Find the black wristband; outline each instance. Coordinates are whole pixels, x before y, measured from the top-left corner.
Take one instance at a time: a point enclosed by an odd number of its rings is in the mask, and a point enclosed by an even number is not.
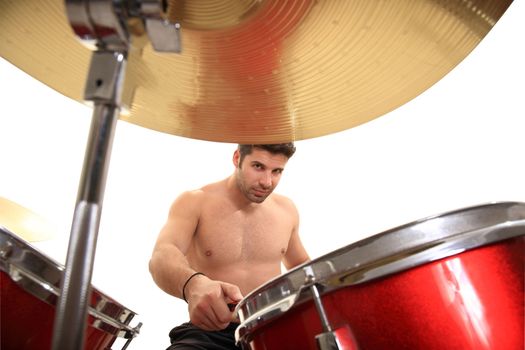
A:
[[[188,302],[185,295],[185,289],[190,280],[194,277],[198,275],[200,275],[207,276],[204,273],[200,272],[196,272],[189,277],[184,284],[183,288],[182,289],[182,295],[185,302]]]

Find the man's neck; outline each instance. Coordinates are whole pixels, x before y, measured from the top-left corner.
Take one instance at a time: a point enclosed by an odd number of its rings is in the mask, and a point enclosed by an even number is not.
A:
[[[228,196],[231,198],[233,203],[241,210],[253,210],[259,207],[263,203],[256,203],[251,201],[243,194],[239,188],[234,173],[228,178],[226,180],[226,184]]]

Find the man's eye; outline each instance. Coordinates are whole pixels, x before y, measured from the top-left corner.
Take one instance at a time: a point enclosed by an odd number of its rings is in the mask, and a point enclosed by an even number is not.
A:
[[[262,165],[260,164],[254,164],[254,166],[253,164],[254,168],[258,169],[262,169]]]
[[[280,175],[281,173],[282,175],[283,169],[275,169],[274,172],[274,174]]]

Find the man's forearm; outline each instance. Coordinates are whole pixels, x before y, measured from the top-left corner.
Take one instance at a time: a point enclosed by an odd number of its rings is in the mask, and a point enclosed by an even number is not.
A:
[[[183,286],[189,277],[197,271],[192,269],[186,257],[177,249],[173,247],[157,248],[151,257],[149,264],[149,269],[155,283],[164,291],[169,294],[182,299],[183,297]]]

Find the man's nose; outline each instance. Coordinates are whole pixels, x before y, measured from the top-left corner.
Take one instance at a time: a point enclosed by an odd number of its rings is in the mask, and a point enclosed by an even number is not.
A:
[[[264,172],[264,173],[261,177],[259,182],[262,188],[263,187],[265,189],[271,188],[272,182],[272,177],[270,172]]]

